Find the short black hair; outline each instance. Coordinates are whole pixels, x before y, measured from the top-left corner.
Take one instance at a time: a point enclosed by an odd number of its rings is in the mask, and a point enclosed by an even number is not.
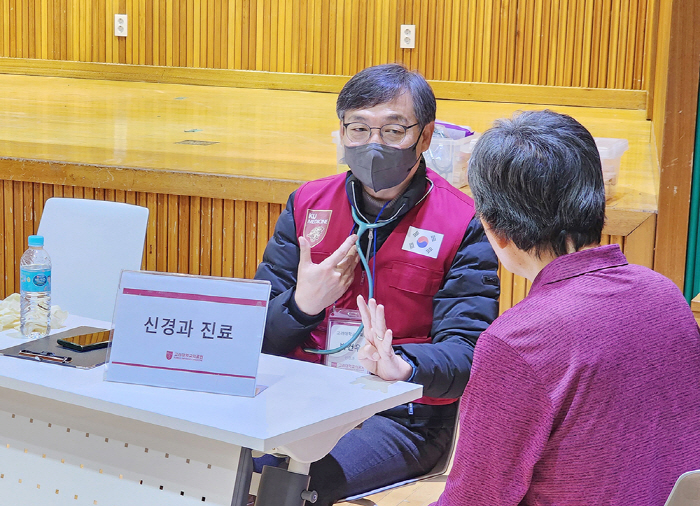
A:
[[[599,244],[605,219],[605,190],[599,153],[591,133],[572,117],[547,110],[516,113],[512,119],[498,120],[477,142],[469,163],[468,179],[479,215],[494,232],[512,241],[519,249],[540,255],[547,250],[558,256],[566,254],[571,244],[576,251],[585,246]]]
[[[349,80],[342,89],[337,99],[336,110],[338,117],[342,121],[346,112],[350,110],[370,108],[380,104],[387,103],[406,92],[410,92],[413,103],[414,113],[421,128],[435,120],[436,108],[436,100],[432,89],[423,76],[417,72],[410,71],[405,67],[399,64],[384,64],[366,68],[358,73]]]

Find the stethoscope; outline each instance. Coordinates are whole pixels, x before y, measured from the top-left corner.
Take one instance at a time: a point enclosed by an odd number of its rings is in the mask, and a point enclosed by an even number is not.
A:
[[[374,278],[372,274],[367,257],[363,254],[360,244],[360,239],[365,232],[383,227],[396,220],[403,207],[397,210],[391,218],[379,222],[379,218],[386,205],[381,209],[375,222],[371,223],[361,220],[356,210],[357,203],[355,202],[350,204],[352,218],[357,228],[357,239],[355,243],[360,260],[365,270],[368,282],[368,300],[374,297]],[[321,355],[328,355],[338,353],[350,347],[362,334],[364,329],[362,322],[349,341],[335,348],[327,350],[322,350],[307,348],[302,350],[306,352]],[[415,205],[420,204],[430,193],[434,187],[434,183],[428,179],[430,186],[424,195]],[[376,247],[376,234],[375,236],[375,249]]]

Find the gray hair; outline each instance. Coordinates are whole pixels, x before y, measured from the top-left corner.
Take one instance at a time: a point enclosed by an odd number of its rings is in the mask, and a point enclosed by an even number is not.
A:
[[[605,217],[605,191],[600,159],[594,139],[587,129],[570,116],[546,110],[516,113],[512,119],[498,120],[477,142],[469,163],[468,178],[478,213],[494,232],[509,239],[521,250],[534,252],[538,255],[551,250],[557,257],[566,254],[570,244],[577,251],[583,247],[600,243]]]
[[[336,110],[338,117],[342,121],[346,112],[350,110],[371,108],[377,105],[389,102],[406,92],[410,93],[413,103],[414,112],[421,128],[435,120],[436,104],[434,93],[424,77],[417,72],[411,72],[403,66],[398,64],[386,64],[366,68],[359,72],[348,81],[342,89],[337,99]]]

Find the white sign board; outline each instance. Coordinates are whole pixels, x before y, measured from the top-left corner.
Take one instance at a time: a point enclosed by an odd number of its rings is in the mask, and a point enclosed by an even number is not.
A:
[[[270,282],[149,272],[122,271],[113,322],[114,330],[104,380],[253,397],[255,393],[257,371],[263,336],[270,290]]]

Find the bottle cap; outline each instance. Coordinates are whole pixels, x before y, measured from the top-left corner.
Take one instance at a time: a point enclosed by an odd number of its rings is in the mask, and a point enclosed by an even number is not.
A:
[[[44,244],[44,240],[43,236],[35,235],[30,235],[28,238],[28,245],[31,247],[43,247]]]

